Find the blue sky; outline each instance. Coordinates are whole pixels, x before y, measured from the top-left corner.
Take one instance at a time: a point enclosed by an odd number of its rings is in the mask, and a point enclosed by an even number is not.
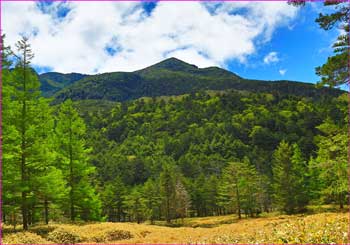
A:
[[[274,33],[271,41],[258,47],[258,52],[254,55],[250,56],[245,64],[241,64],[237,62],[230,62],[228,65],[229,70],[236,72],[240,75],[247,78],[272,80],[281,79],[301,81],[314,83],[319,81],[319,77],[315,74],[315,67],[322,65],[333,52],[331,46],[333,42],[339,34],[337,30],[327,31],[321,29],[315,20],[318,16],[318,11],[313,7],[307,4],[306,6],[300,9],[299,18],[293,22],[293,27],[282,27],[277,29]],[[268,54],[272,49],[278,53],[279,61],[268,64],[263,63],[264,55]],[[278,71],[285,70],[285,74],[281,75]],[[321,3],[317,3],[319,6]]]
[[[321,3],[307,3],[305,7],[296,8],[283,2],[246,2],[224,3],[216,2],[208,3],[190,2],[184,3],[162,2],[137,2],[119,3],[105,2],[101,3],[73,2],[5,2],[2,9],[3,29],[7,36],[6,40],[11,46],[23,35],[29,36],[35,55],[33,62],[35,69],[40,73],[50,71],[67,72],[78,72],[88,74],[117,71],[131,71],[143,68],[170,57],[176,57],[200,67],[217,66],[227,69],[245,78],[271,80],[292,80],[316,83],[319,79],[315,74],[315,67],[322,65],[332,53],[331,46],[338,34],[338,30],[328,31],[321,30],[315,21],[320,11],[328,11]]]

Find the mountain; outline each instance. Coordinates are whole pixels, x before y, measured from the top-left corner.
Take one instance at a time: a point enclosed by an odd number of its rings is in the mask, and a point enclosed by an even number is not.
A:
[[[47,72],[49,73],[44,73],[38,76],[41,83],[41,89],[43,96],[48,97],[49,97],[63,88],[87,76],[83,74],[75,73],[64,74],[56,72]]]
[[[63,101],[69,98],[73,100],[90,99],[97,100],[122,101],[131,100],[143,97],[148,97],[165,96],[186,94],[206,90],[235,90],[253,92],[265,92],[281,94],[287,94],[299,96],[316,98],[321,94],[336,96],[344,92],[340,90],[327,88],[318,89],[312,84],[290,81],[266,81],[245,79],[229,71],[217,67],[199,68],[195,66],[174,58],[170,58],[146,68],[132,72],[113,72],[94,75],[70,74],[64,74],[50,73],[43,86],[45,94],[53,94],[57,102]],[[47,77],[47,73],[40,76],[42,77]]]

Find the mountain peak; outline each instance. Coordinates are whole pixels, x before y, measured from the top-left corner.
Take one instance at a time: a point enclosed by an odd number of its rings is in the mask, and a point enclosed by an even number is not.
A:
[[[198,67],[194,65],[187,63],[181,60],[174,57],[172,57],[166,59],[147,68],[146,68],[142,70],[155,69],[164,69],[172,71],[191,71],[198,70]]]

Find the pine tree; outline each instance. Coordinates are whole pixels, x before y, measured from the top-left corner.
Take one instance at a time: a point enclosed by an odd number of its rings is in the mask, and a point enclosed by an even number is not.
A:
[[[32,178],[33,194],[32,212],[34,213],[35,205],[39,203],[44,207],[44,218],[46,224],[49,220],[49,205],[57,205],[63,207],[62,202],[67,193],[65,186],[66,186],[66,182],[61,171],[58,167],[56,162],[57,156],[54,131],[54,118],[52,109],[49,105],[49,100],[42,98],[40,98],[36,107],[36,115],[35,122],[38,127],[36,129],[36,140],[33,146],[33,150],[35,153],[31,164],[35,178]]]
[[[318,147],[317,156],[314,160],[314,164],[319,170],[319,174],[320,182],[324,184],[322,191],[323,197],[330,197],[338,204],[340,208],[343,208],[348,190],[348,166],[347,157],[348,139],[345,128],[342,128],[336,125],[330,120],[328,119],[317,128],[324,134],[318,137]]]
[[[103,186],[103,190],[101,196],[102,201],[103,205],[103,214],[107,216],[109,221],[115,221],[119,222],[125,219],[124,214],[124,203],[126,195],[126,187],[122,181],[122,179],[118,176],[115,180],[104,184]]]
[[[280,209],[288,213],[294,213],[294,197],[293,182],[295,179],[292,173],[292,165],[291,160],[293,152],[291,146],[287,142],[283,141],[278,146],[273,155],[273,174],[274,200],[274,204]]]
[[[35,151],[34,147],[36,139],[36,132],[37,126],[35,122],[36,115],[35,111],[40,93],[39,88],[40,84],[36,75],[29,66],[34,56],[31,49],[27,38],[23,38],[16,44],[17,54],[11,52],[15,59],[15,68],[12,70],[10,78],[5,73],[5,78],[4,82],[8,84],[4,85],[5,98],[8,104],[3,108],[4,118],[4,133],[6,133],[4,140],[4,149],[6,152],[4,159],[9,160],[8,165],[4,170],[5,178],[17,180],[19,184],[16,188],[13,184],[11,189],[15,191],[13,195],[19,190],[21,194],[20,201],[20,206],[22,217],[23,230],[27,230],[29,222],[29,210],[31,198],[28,198],[33,195],[31,187],[31,180],[33,173],[31,162],[35,156]]]
[[[277,207],[289,214],[304,210],[308,202],[308,168],[300,150],[298,145],[294,144],[291,146],[283,140],[273,154],[273,176],[274,198],[274,202]]]
[[[143,197],[142,193],[141,186],[135,186],[126,197],[124,203],[127,208],[128,212],[129,219],[132,220],[136,220],[138,224],[142,222],[144,220],[146,212],[144,211],[147,209],[145,200]]]
[[[297,212],[301,212],[305,211],[306,205],[308,204],[309,200],[309,177],[308,168],[307,164],[302,155],[302,153],[298,145],[297,144],[293,144],[292,146],[293,150],[293,154],[291,160],[292,168],[292,172],[294,176],[294,180],[293,187],[295,189],[294,194],[296,210]]]
[[[68,202],[69,209],[68,213],[71,220],[74,221],[80,212],[80,217],[84,219],[100,219],[100,214],[101,204],[93,188],[90,183],[90,175],[94,173],[95,169],[89,162],[89,153],[91,149],[87,148],[84,138],[86,130],[85,124],[74,108],[71,100],[68,100],[60,105],[60,106],[57,118],[56,133],[58,149],[58,159],[69,188]]]
[[[150,219],[152,225],[153,224],[155,219],[160,218],[160,207],[162,202],[161,198],[160,193],[158,182],[151,179],[148,179],[145,183],[143,187],[143,197],[145,201],[147,218]]]
[[[242,210],[243,210],[252,217],[257,210],[259,206],[258,200],[258,195],[260,192],[258,178],[258,174],[254,166],[249,163],[248,159],[243,160],[245,161],[239,162],[232,162],[224,169],[223,176],[223,185],[224,193],[229,197],[232,204],[237,213],[239,220],[242,216]]]
[[[162,204],[164,211],[165,218],[168,224],[169,223],[170,223],[174,215],[175,193],[175,179],[174,174],[175,170],[174,169],[171,165],[167,164],[163,166],[163,170],[161,174],[160,175],[160,191],[162,199]]]
[[[1,79],[2,85],[0,89],[2,89],[1,97],[2,95],[2,101],[1,106],[2,110],[2,119],[0,123],[2,124],[2,156],[1,160],[3,161],[2,168],[2,183],[3,187],[2,200],[2,206],[3,222],[9,221],[14,224],[16,223],[17,213],[20,208],[21,197],[20,192],[21,187],[19,158],[20,154],[20,135],[18,129],[13,123],[16,118],[16,112],[19,111],[19,103],[12,99],[15,92],[15,88],[13,82],[12,73],[10,70],[11,65],[10,58],[10,48],[4,45],[4,34],[2,37],[2,75]]]

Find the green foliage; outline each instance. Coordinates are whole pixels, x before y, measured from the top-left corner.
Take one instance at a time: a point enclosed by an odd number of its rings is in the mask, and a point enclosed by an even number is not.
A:
[[[303,159],[302,154],[297,144],[290,145],[286,142],[282,141],[274,153],[273,158],[273,166],[274,196],[276,205],[281,209],[289,214],[300,211],[303,211],[308,203],[308,193],[307,195],[308,188],[306,180],[308,174],[306,164]]]
[[[79,116],[77,112],[72,106],[72,102],[69,100],[60,105],[57,118],[57,124],[55,129],[58,149],[58,161],[69,187],[69,211],[71,220],[75,220],[77,213],[77,208],[81,218],[85,220],[99,220],[101,204],[95,193],[94,189],[91,185],[89,179],[96,169],[89,164],[89,159],[88,155],[91,149],[87,147],[84,138],[86,130],[85,123]]]
[[[319,176],[318,180],[322,183],[319,190],[324,194],[324,198],[329,199],[339,204],[342,209],[345,202],[348,191],[348,155],[347,151],[348,147],[348,138],[346,132],[346,127],[338,127],[332,120],[328,119],[317,128],[322,131],[322,135],[318,136],[318,149],[317,156],[311,163],[314,168],[318,169]]]
[[[248,159],[243,160],[245,161],[239,162],[232,162],[224,169],[223,176],[223,185],[224,195],[229,198],[228,203],[233,205],[233,208],[237,213],[240,219],[242,210],[247,214],[252,216],[259,211],[260,205],[258,198],[260,192],[259,179],[258,173],[255,168],[255,167],[250,164]]]
[[[233,74],[218,68],[200,69],[175,59],[167,60],[156,65],[133,73],[111,73],[86,77],[74,83],[74,73],[71,78],[62,78],[61,84],[73,83],[70,87],[64,88],[56,97],[65,103],[53,105],[51,100],[40,97],[38,78],[31,68],[28,60],[22,57],[32,57],[27,40],[22,40],[19,45],[21,51],[14,69],[10,69],[10,50],[5,48],[3,58],[3,125],[4,135],[3,202],[5,222],[15,226],[21,216],[24,227],[43,220],[47,223],[51,220],[62,221],[69,217],[72,221],[81,220],[134,221],[140,222],[147,221],[164,220],[168,223],[190,216],[222,215],[235,212],[239,215],[254,216],[263,211],[281,210],[288,213],[303,212],[310,199],[343,205],[347,194],[346,149],[347,144],[346,129],[347,100],[345,95],[335,98],[341,91],[330,89],[318,90],[307,85],[285,81],[273,83],[245,80]],[[181,96],[135,99],[145,95],[153,96],[170,94],[181,94]],[[212,91],[198,91],[204,89],[227,89],[233,87],[238,90]],[[69,99],[94,98],[98,100],[81,100],[73,102]]]
[[[87,76],[82,74],[77,73],[73,73],[65,74],[54,72],[50,72],[39,75],[39,79],[41,84],[41,89],[43,96],[48,97],[52,96],[53,95],[61,89],[72,84],[77,81]]]
[[[337,28],[340,33],[333,45],[334,55],[329,57],[326,62],[326,63],[316,68],[316,74],[320,76],[321,80],[319,83],[319,87],[326,85],[332,87],[340,86],[349,82],[349,68],[348,64],[349,56],[349,34],[350,26],[349,28],[350,18],[350,8],[347,0],[343,0],[324,0],[324,6],[331,6],[326,14],[320,13],[316,21],[322,29],[329,30]],[[306,1],[302,0],[290,0],[289,3],[293,5],[298,6],[305,5]]]

